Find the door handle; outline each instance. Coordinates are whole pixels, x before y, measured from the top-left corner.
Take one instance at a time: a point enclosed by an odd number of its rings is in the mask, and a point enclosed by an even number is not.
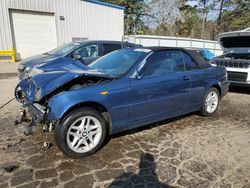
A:
[[[183,76],[182,79],[185,80],[189,80],[192,79],[188,76]]]

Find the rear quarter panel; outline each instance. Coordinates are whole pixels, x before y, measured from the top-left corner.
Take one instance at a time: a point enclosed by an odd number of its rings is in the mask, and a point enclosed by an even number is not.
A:
[[[202,106],[204,96],[207,91],[212,87],[218,87],[221,93],[224,84],[227,83],[226,72],[225,68],[219,67],[210,67],[208,68],[200,69],[190,72],[192,79],[192,86],[191,91],[189,104],[189,108],[193,111],[199,110]]]
[[[209,76],[209,80],[207,84],[207,87],[205,88],[210,89],[212,86],[217,85],[221,87],[224,84],[228,83],[227,78],[227,73],[225,68],[223,67],[211,67],[207,69],[207,72]]]

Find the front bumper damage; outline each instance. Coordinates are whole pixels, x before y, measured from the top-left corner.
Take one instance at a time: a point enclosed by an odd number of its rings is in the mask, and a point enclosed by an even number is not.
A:
[[[44,124],[44,128],[43,129],[44,131],[51,130],[52,130],[53,126],[51,121],[50,123],[47,119],[47,114],[49,113],[50,109],[47,107],[35,102],[31,103],[28,100],[24,92],[17,86],[15,90],[15,96],[17,101],[21,103],[20,109],[21,115],[20,119],[19,124],[22,125],[22,122],[27,122],[27,113],[27,111],[30,118],[31,116],[31,119],[29,125],[26,127],[23,126],[25,135],[29,135],[32,134],[32,127],[36,125],[37,123],[42,124]]]
[[[56,126],[60,121],[67,107],[61,106],[61,101],[57,101],[55,105],[53,106],[54,97],[64,92],[77,91],[78,88],[83,88],[93,86],[102,83],[107,83],[114,79],[118,77],[111,75],[107,74],[90,69],[75,69],[71,70],[64,68],[57,70],[57,69],[37,74],[28,77],[21,80],[17,86],[15,92],[15,97],[17,101],[21,103],[21,106],[27,110],[32,118],[32,121],[47,125],[51,125]]]
[[[48,108],[37,103],[34,103],[28,106],[27,107],[29,113],[32,118],[35,122],[42,123],[42,124],[46,123],[46,117],[49,111],[49,108]]]
[[[15,90],[15,97],[17,101],[21,104],[21,109],[27,109],[27,110],[34,121],[37,122],[41,123],[45,123],[46,116],[49,111],[49,108],[40,104],[36,102],[30,102],[26,93],[18,85]]]

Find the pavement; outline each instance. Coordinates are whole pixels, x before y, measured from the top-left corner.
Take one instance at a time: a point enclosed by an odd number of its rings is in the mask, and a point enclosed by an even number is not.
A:
[[[16,63],[8,62],[0,62],[0,79],[6,79],[12,77],[16,77],[16,74],[18,66],[20,62],[14,62]]]
[[[17,86],[18,81],[19,81],[17,77],[9,77],[6,79],[7,78],[3,79],[0,79],[0,107],[5,104],[9,102],[10,100],[14,98],[14,91],[16,84]]]
[[[50,187],[81,188],[121,187],[125,188],[136,187],[169,187],[205,188],[209,187],[218,188],[250,188],[250,115],[250,89],[238,88],[232,90],[221,102],[219,109],[214,116],[205,118],[193,113],[180,117],[156,123],[137,129],[113,136],[101,150],[91,156],[81,159],[72,159],[62,154],[53,141],[54,132],[46,133],[42,132],[42,125],[37,125],[32,136],[24,136],[22,127],[14,123],[19,117],[18,109],[19,105],[16,101],[12,101],[0,110],[0,188],[10,187],[25,188],[35,187],[46,188]],[[0,87],[3,100],[7,100],[12,97],[13,87],[17,82],[17,78],[0,80],[0,84],[7,87]],[[45,140],[53,144],[49,149],[43,149],[42,145]]]

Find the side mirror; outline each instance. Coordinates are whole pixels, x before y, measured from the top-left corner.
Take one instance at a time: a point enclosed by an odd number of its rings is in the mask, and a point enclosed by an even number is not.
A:
[[[81,60],[82,58],[82,56],[78,54],[74,54],[73,57],[75,60]]]

